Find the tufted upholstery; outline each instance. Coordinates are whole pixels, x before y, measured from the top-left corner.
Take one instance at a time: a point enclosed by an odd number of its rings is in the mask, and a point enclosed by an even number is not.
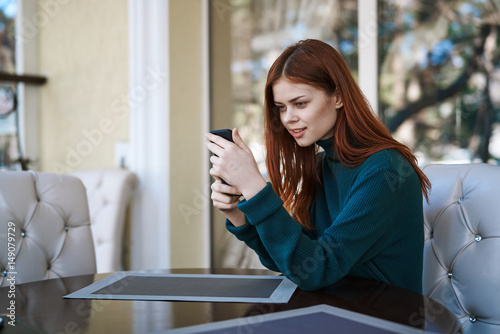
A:
[[[459,319],[463,325],[464,333],[500,333],[500,166],[481,164],[469,164],[465,165],[428,165],[423,171],[430,179],[432,186],[429,206],[424,201],[425,237],[423,288],[425,294],[447,306]]]
[[[58,277],[95,273],[96,269],[95,256],[90,226],[89,214],[85,190],[80,180],[73,176],[30,172],[0,172],[0,286],[9,285],[7,272],[15,271],[16,284],[21,283]],[[14,240],[9,241],[15,245],[15,260],[8,259],[8,232],[14,232]],[[15,262],[15,268],[8,267],[9,262]]]
[[[121,169],[91,169],[75,171],[71,174],[80,178],[86,188],[89,205],[91,225],[96,254],[97,268],[97,273],[117,271],[122,269],[122,256],[124,229],[127,208],[132,192],[138,185],[138,179],[136,175],[129,171]]]

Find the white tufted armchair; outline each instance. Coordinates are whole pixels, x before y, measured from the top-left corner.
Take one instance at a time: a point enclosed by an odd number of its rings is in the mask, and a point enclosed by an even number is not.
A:
[[[423,169],[433,185],[429,204],[424,203],[425,234],[423,289],[425,294],[447,306],[462,321],[464,333],[500,333],[500,166],[481,164],[469,164],[465,165],[430,165]]]
[[[138,179],[136,175],[128,170],[120,169],[90,169],[86,170],[78,170],[71,173],[80,179],[86,188],[89,205],[92,232],[94,240],[98,273],[117,271],[123,269],[122,266],[124,230],[127,208],[133,191],[138,185]]]
[[[30,172],[0,172],[0,286],[10,285],[12,281],[7,280],[14,275],[16,284],[45,279],[84,274],[91,274],[96,272],[95,256],[91,233],[89,213],[85,189],[79,179],[73,176]]]

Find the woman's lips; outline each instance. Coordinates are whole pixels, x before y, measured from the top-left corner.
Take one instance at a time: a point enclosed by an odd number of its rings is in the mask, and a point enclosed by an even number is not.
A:
[[[291,133],[294,138],[299,138],[303,136],[305,132],[306,128],[302,128],[298,129],[291,129]]]

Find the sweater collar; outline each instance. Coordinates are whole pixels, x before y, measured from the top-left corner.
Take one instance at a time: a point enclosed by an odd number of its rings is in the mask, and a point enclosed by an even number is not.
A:
[[[323,149],[325,153],[328,158],[337,160],[337,155],[334,151],[333,142],[333,137],[323,140],[321,140],[315,143],[318,145]]]
[[[337,152],[335,151],[333,143],[334,139],[333,137],[332,137],[325,140],[321,140],[315,143],[319,146],[324,150],[325,154],[325,156],[329,162],[329,164],[336,163],[340,162]],[[330,165],[331,168],[333,168],[333,165]]]

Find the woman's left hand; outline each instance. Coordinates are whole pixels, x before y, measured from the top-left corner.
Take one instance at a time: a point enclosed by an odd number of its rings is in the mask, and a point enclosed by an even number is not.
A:
[[[209,133],[206,136],[205,146],[214,154],[210,158],[212,165],[210,172],[212,176],[221,178],[231,185],[239,190],[247,200],[254,196],[264,188],[267,184],[259,171],[254,157],[251,151],[239,135],[238,131],[235,127],[232,132],[234,144],[219,136]]]

